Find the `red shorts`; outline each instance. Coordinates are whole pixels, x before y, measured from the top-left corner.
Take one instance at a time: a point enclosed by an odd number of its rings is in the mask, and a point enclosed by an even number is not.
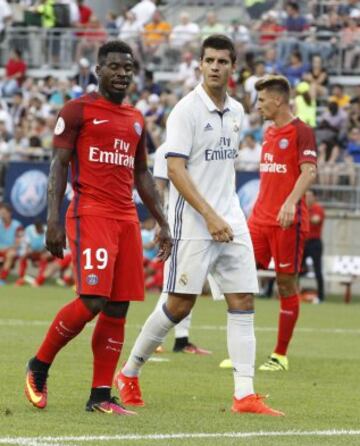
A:
[[[249,220],[249,228],[253,245],[256,262],[260,267],[267,268],[273,257],[275,264],[275,271],[280,273],[291,274],[297,273],[300,271],[304,248],[304,244],[307,232],[301,231],[299,225],[293,225],[289,228],[285,229],[275,226],[262,226],[251,222]]]
[[[144,279],[142,245],[139,222],[124,221],[94,216],[82,216],[76,218],[68,217],[66,221],[67,234],[72,255],[77,293],[83,295],[90,295],[107,297],[113,301],[144,301]]]

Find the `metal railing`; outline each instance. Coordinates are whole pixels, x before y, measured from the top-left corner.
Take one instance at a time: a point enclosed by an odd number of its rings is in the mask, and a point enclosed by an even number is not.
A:
[[[340,75],[345,74],[360,74],[360,42],[355,42],[352,47],[344,45],[341,41],[339,33],[327,33],[310,31],[310,32],[292,34],[283,32],[279,34],[253,32],[249,32],[249,41],[243,43],[243,48],[251,51],[261,56],[269,45],[276,46],[278,54],[283,53],[290,54],[296,47],[301,53],[310,55],[320,53],[323,57],[324,64],[332,74]],[[76,29],[52,28],[48,29],[29,26],[27,27],[11,27],[7,28],[4,39],[0,42],[0,66],[4,66],[12,48],[21,48],[28,66],[32,68],[40,68],[44,66],[69,69],[74,65],[77,47],[86,37],[78,34],[85,31]],[[171,41],[160,44],[161,60],[159,64],[159,69],[176,70],[177,66],[168,56],[175,50],[181,52],[181,48],[173,48]],[[128,36],[129,43],[135,47],[136,53],[140,56],[140,60],[146,59],[147,49],[144,43],[144,34],[134,34],[134,36]],[[192,50],[199,51],[201,40],[201,34],[192,43]],[[351,50],[354,62],[352,67],[344,67],[344,63],[347,59]],[[118,37],[118,31],[106,31],[106,36],[104,40]],[[92,50],[88,50],[90,59],[95,62],[96,52],[96,43]],[[88,29],[85,34],[99,33],[99,29]],[[337,44],[330,43],[330,38],[336,38]]]

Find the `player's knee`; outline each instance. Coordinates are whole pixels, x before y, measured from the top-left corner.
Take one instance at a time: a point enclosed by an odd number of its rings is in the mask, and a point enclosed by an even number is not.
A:
[[[102,311],[106,302],[106,300],[104,297],[98,296],[80,295],[80,298],[84,304],[88,309],[90,311],[95,315]]]
[[[16,250],[14,249],[9,249],[6,253],[6,257],[8,260],[12,260],[15,259],[16,255]]]
[[[129,306],[129,302],[116,302],[106,301],[103,306],[102,311],[105,314],[110,317],[117,318],[124,318],[126,317]]]
[[[254,311],[254,295],[251,293],[238,293],[240,294],[228,295],[226,297],[229,311]]]
[[[193,305],[193,301],[191,300],[185,299],[181,299],[177,298],[176,301],[169,299],[168,300],[166,304],[166,309],[169,314],[170,315],[172,320],[179,322],[189,315],[192,309]]]
[[[297,287],[296,275],[279,275],[277,279],[277,283],[278,289],[280,296],[287,297],[285,296],[290,296],[296,293]]]

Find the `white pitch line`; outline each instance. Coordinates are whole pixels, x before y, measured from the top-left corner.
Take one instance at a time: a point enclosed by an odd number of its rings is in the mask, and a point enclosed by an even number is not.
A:
[[[190,439],[201,438],[244,438],[267,437],[319,437],[323,436],[327,437],[338,436],[360,436],[360,430],[325,430],[321,431],[279,431],[239,432],[209,433],[185,433],[163,434],[134,435],[92,436],[76,436],[46,437],[14,437],[0,438],[0,444],[7,444],[25,446],[60,446],[63,444],[58,442],[64,442],[68,443],[75,442],[91,442],[114,441],[112,440],[121,441],[160,440]]]
[[[303,327],[296,328],[296,332],[309,333],[340,334],[356,335],[360,335],[360,329],[334,328],[317,328]],[[50,326],[51,321],[30,320],[12,319],[0,319],[0,326]],[[211,331],[224,331],[228,328],[226,326],[210,325],[193,325],[192,329],[198,330]],[[277,332],[279,328],[275,327],[255,327],[255,330],[259,332]],[[134,328],[139,329],[143,326],[139,324],[128,324],[127,327],[130,328]],[[94,323],[92,323],[87,326],[94,326]]]

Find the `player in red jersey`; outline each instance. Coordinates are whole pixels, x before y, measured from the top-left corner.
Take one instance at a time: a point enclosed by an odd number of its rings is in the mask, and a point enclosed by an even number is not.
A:
[[[290,95],[290,86],[286,78],[282,76],[271,75],[260,79],[255,85],[258,95],[258,108],[265,119],[273,121],[264,134],[260,167],[260,191],[249,220],[249,226],[257,264],[266,269],[272,257],[275,263],[276,279],[280,297],[280,312],[277,344],[268,361],[260,366],[260,370],[269,371],[288,370],[287,351],[299,313],[299,301],[297,279],[301,266],[305,236],[309,229],[308,212],[304,196],[316,177],[317,148],[314,134],[311,128],[292,115],[289,103]]]
[[[99,81],[99,93],[88,94],[67,103],[60,112],[54,132],[54,153],[50,169],[48,193],[48,212],[46,240],[47,249],[56,257],[62,258],[66,242],[64,225],[60,222],[60,210],[67,183],[68,166],[71,165],[74,197],[67,211],[66,229],[73,260],[77,292],[77,298],[62,308],[56,316],[35,357],[29,361],[25,389],[26,396],[35,407],[44,408],[47,403],[47,378],[48,370],[60,349],[81,332],[86,323],[98,316],[92,339],[93,360],[93,378],[90,396],[85,410],[122,415],[135,414],[126,410],[111,395],[111,387],[114,373],[123,344],[125,319],[130,300],[144,300],[144,283],[142,263],[142,249],[139,223],[132,193],[134,183],[143,201],[159,224],[160,257],[164,260],[169,256],[172,244],[169,230],[154,183],[153,178],[147,168],[144,121],[140,112],[131,106],[121,104],[133,77],[134,61],[131,48],[123,41],[109,41],[99,49],[96,71]]]

